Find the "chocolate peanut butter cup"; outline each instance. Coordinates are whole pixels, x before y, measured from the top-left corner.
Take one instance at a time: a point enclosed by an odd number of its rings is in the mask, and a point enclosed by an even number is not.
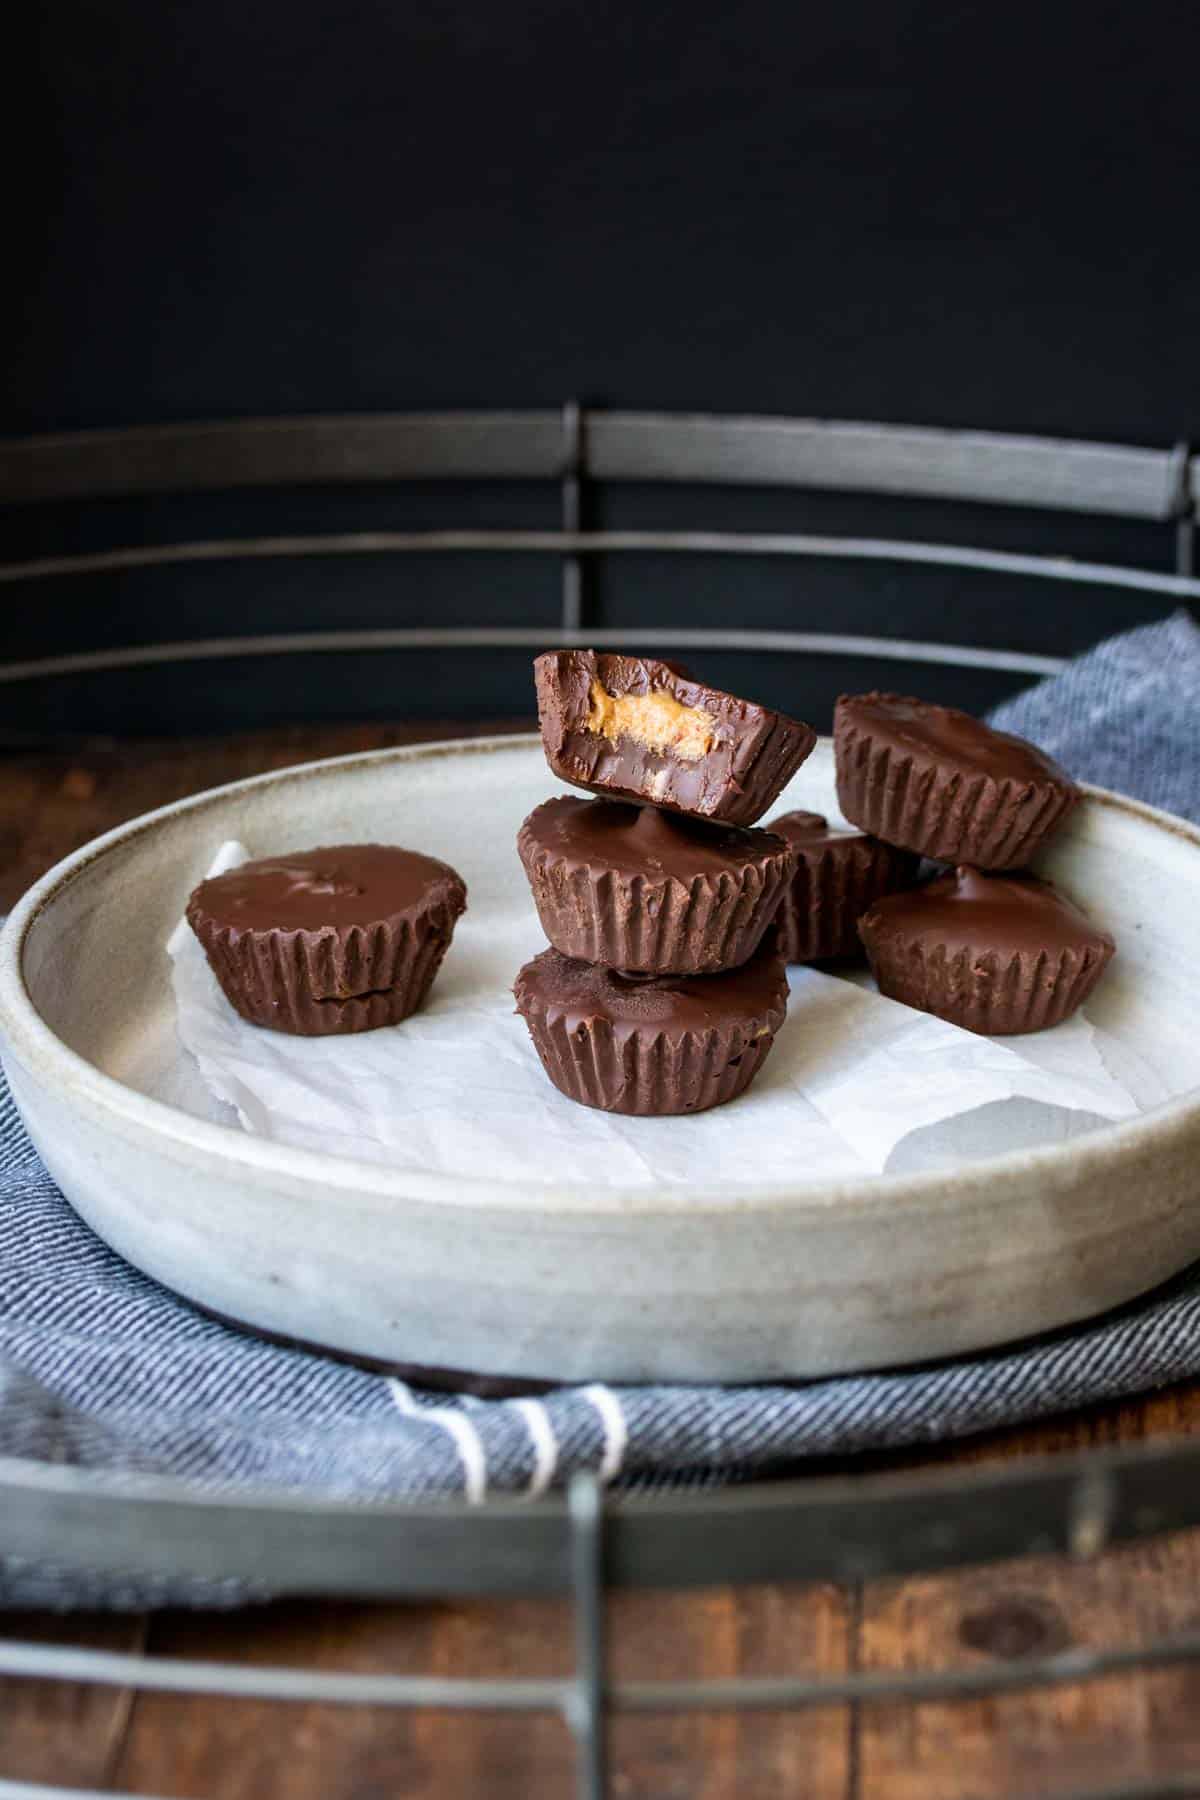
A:
[[[795,964],[862,957],[863,951],[857,921],[877,899],[911,886],[915,882],[921,858],[910,852],[897,849],[861,832],[838,829],[818,813],[794,811],[770,821],[767,830],[789,842],[797,859],[776,921],[787,962]]]
[[[665,809],[744,827],[759,819],[813,748],[816,736],[808,725],[702,684],[671,664],[660,660],[582,650],[545,652],[534,664],[542,738],[550,767],[564,782],[604,795],[647,802]]]
[[[629,978],[598,965],[565,957],[556,948],[545,951],[520,970],[513,991],[549,1079],[571,1100],[606,1111],[643,1116],[664,1116],[698,1112],[730,1101],[745,1091],[765,1059],[786,1013],[788,988],[785,962],[772,936],[747,963],[722,975]]]
[[[858,926],[882,994],[984,1035],[1012,1035],[1042,1030],[1063,1022],[1087,1000],[1115,952],[1114,940],[1050,883],[1027,875],[988,874],[964,866],[924,886],[881,900],[864,915]]]
[[[839,698],[834,730],[838,801],[848,819],[881,840],[939,861],[994,869],[1023,868],[1080,797],[1076,785],[1052,759],[1024,739],[994,729],[960,711],[885,692]]]
[[[289,856],[256,860],[201,883],[188,901],[187,916],[228,1001],[242,1017],[259,1026],[296,1035],[317,1036],[356,1032],[398,1023],[423,1004],[467,902],[465,885],[453,868],[433,858],[398,847],[372,844],[324,847]]]
[[[562,955],[638,973],[715,974],[743,963],[754,953],[777,913],[793,868],[793,853],[781,839],[761,830],[708,824],[625,802],[562,796],[542,803],[523,823],[516,841],[546,937]]]

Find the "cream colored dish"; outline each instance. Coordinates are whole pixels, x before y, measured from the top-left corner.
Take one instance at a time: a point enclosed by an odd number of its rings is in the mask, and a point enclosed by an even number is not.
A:
[[[570,1184],[528,1186],[406,1172],[257,1139],[227,1122],[177,1041],[165,941],[219,842],[238,838],[262,855],[310,844],[378,838],[416,845],[461,869],[471,895],[462,944],[504,909],[532,906],[513,844],[519,823],[551,786],[538,740],[524,737],[423,746],[289,769],[201,795],[123,826],[58,865],[20,902],[0,939],[0,1021],[5,1069],[32,1136],[67,1197],[89,1224],[128,1260],[195,1302],[253,1327],[383,1361],[551,1380],[748,1380],[808,1376],[938,1357],[1063,1325],[1139,1294],[1200,1254],[1200,979],[1195,951],[1200,903],[1200,831],[1109,794],[1091,794],[1040,861],[1118,938],[1119,954],[1088,1012],[1158,1074],[1172,1098],[1145,1115],[1074,1140],[927,1173],[815,1182],[800,1175],[786,1193],[723,1176],[707,1191],[623,1191],[587,1168]],[[836,813],[831,748],[822,742],[777,804]]]

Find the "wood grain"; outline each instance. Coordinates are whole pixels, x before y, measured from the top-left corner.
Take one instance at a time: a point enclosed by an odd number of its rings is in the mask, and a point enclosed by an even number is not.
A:
[[[803,1714],[621,1719],[612,1727],[613,1793],[617,1800],[806,1800],[1049,1794],[1163,1773],[1200,1760],[1200,1674],[1182,1670],[988,1702],[828,1709]],[[572,1742],[560,1720],[258,1704],[11,1681],[0,1684],[0,1776],[214,1800],[377,1800],[556,1799],[574,1794]],[[1066,1642],[1093,1645],[1145,1640],[1163,1630],[1200,1625],[1200,1534],[1192,1533],[1081,1564],[1032,1562],[852,1590],[720,1589],[689,1595],[620,1594],[610,1606],[614,1670],[631,1678],[926,1668],[1003,1658]],[[294,728],[227,739],[145,742],[0,757],[0,907],[71,849],[137,813],[216,784],[308,759],[460,734],[462,726]],[[151,1653],[372,1671],[528,1675],[557,1672],[570,1666],[569,1614],[564,1604],[533,1601],[439,1606],[283,1605],[228,1615],[160,1614],[149,1627]],[[1200,1382],[946,1445],[808,1466],[811,1471],[962,1465],[1193,1432],[1200,1426]],[[10,1634],[129,1648],[140,1643],[141,1621],[16,1616],[4,1621]],[[466,728],[472,732],[529,727],[526,720]]]
[[[1194,1766],[1200,1757],[1200,1668],[1186,1667],[974,1702],[863,1708],[858,1729],[859,1797],[870,1800],[950,1800],[965,1795],[1053,1795],[1138,1781]],[[1113,1553],[1082,1566],[1063,1559],[1019,1561],[957,1576],[880,1584],[866,1596],[859,1645],[861,1666],[875,1672],[979,1665],[1074,1647],[1094,1649],[1143,1642],[1200,1624],[1200,1534],[1192,1534]]]
[[[830,1585],[796,1591],[773,1585],[682,1594],[629,1593],[615,1596],[610,1607],[613,1675],[618,1679],[655,1680],[767,1676],[784,1670],[830,1675],[848,1670],[851,1651],[854,1597]],[[618,1719],[613,1728],[613,1800],[722,1800],[729,1795],[753,1796],[753,1800],[831,1799],[849,1792],[850,1709],[839,1706],[802,1715],[721,1713]]]
[[[115,1775],[118,1788],[174,1796],[218,1797],[222,1800],[334,1800],[339,1796],[405,1796],[405,1800],[482,1793],[503,1800],[534,1793],[551,1799],[571,1792],[572,1750],[565,1726],[554,1718],[469,1717],[447,1714],[146,1695],[139,1697]],[[551,1674],[563,1664],[569,1633],[565,1609],[540,1601],[495,1608],[473,1607],[278,1606],[243,1620],[170,1613],[155,1621],[150,1641],[151,1652],[260,1663],[292,1663],[327,1670],[470,1675],[503,1667],[510,1674]]]
[[[122,1787],[174,1796],[220,1795],[225,1800],[329,1800],[330,1796],[402,1795],[408,1800],[487,1795],[489,1800],[565,1800],[574,1793],[574,1752],[566,1726],[556,1718],[487,1717],[314,1706],[279,1706],[150,1695],[139,1698],[115,1776]],[[149,1648],[158,1654],[233,1658],[245,1662],[300,1661],[311,1667],[457,1675],[559,1675],[571,1666],[569,1610],[561,1602],[531,1601],[495,1605],[269,1608],[246,1636],[245,1622],[172,1613],[155,1622]],[[775,1800],[801,1795],[832,1800],[847,1793],[849,1724],[846,1708],[833,1708],[795,1720],[780,1714],[743,1718],[733,1714],[619,1720],[611,1730],[613,1800],[714,1800],[728,1792]],[[621,1594],[610,1607],[615,1673],[631,1679],[765,1674],[784,1667],[841,1671],[847,1661],[849,1620],[845,1597],[830,1587],[790,1596],[778,1589],[760,1588],[689,1595]]]
[[[63,1682],[0,1677],[0,1779],[57,1783],[102,1790],[109,1785],[131,1712],[134,1697],[129,1689],[81,1686]],[[49,1644],[67,1642],[98,1649],[138,1654],[143,1648],[148,1621],[141,1615],[113,1616],[24,1613],[3,1615],[0,1625],[4,1635],[26,1641]]]
[[[320,727],[289,727],[219,739],[141,739],[54,752],[0,754],[0,910],[7,910],[27,887],[57,861],[94,837],[142,813],[212,787],[300,762],[456,736],[480,736],[535,728],[535,720],[528,718],[470,722],[430,721],[415,725],[348,725]]]

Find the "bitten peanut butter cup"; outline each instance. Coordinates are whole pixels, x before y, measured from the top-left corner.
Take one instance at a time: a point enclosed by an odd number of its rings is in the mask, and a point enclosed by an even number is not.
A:
[[[786,965],[772,938],[745,965],[722,975],[629,978],[549,948],[519,971],[513,993],[549,1079],[565,1096],[586,1106],[629,1115],[664,1116],[698,1112],[728,1102],[745,1091],[763,1064],[785,1015],[788,991]]]
[[[881,900],[861,918],[859,929],[882,994],[984,1035],[1012,1035],[1042,1030],[1063,1022],[1087,1000],[1115,952],[1114,940],[1051,884],[1026,875],[988,874],[964,866],[924,886]]]
[[[397,847],[373,844],[324,847],[283,857],[257,860],[200,883],[188,902],[187,917],[229,1002],[243,1018],[262,1027],[305,1037],[350,1033],[398,1023],[423,1005],[466,904],[466,885],[451,867],[433,858]]]
[[[1052,759],[1024,739],[994,730],[966,713],[894,694],[872,693],[838,699],[834,730],[838,801],[845,816],[872,836],[935,860],[992,870],[1026,866],[1038,847],[1058,828],[1079,797],[1077,786]]]
[[[697,682],[674,665],[659,660],[588,651],[548,651],[534,663],[542,737],[550,768],[565,782],[604,795],[635,800],[705,819],[746,827],[759,819],[813,748],[816,736],[808,725]]]
[[[518,849],[547,939],[565,956],[638,973],[715,974],[742,964],[755,952],[776,915],[793,869],[793,853],[780,838],[761,830],[708,824],[624,802],[563,796],[546,801],[526,819],[518,835]]]
[[[862,833],[835,828],[820,814],[796,810],[772,820],[766,829],[787,841],[796,855],[795,867],[776,920],[787,962],[795,964],[863,957],[857,922],[876,900],[914,884],[921,858]]]

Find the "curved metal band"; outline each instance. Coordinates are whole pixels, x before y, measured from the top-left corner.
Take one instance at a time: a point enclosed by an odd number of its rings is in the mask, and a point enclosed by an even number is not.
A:
[[[584,479],[773,485],[895,494],[1164,520],[1176,516],[1180,503],[1178,474],[1171,451],[1010,435],[806,419],[608,412],[586,413],[578,472]],[[269,485],[456,479],[554,479],[565,473],[563,415],[557,411],[503,413],[374,414],[238,420],[49,435],[0,442],[0,504],[118,494],[203,491]]]
[[[610,1585],[680,1587],[718,1582],[850,1580],[957,1566],[1036,1552],[1096,1555],[1105,1545],[1200,1525],[1200,1442],[1179,1439],[1162,1447],[1106,1450],[1034,1458],[1026,1464],[970,1472],[814,1477],[705,1492],[612,1498],[606,1507],[606,1580]],[[0,1457],[0,1552],[44,1557],[52,1541],[57,1559],[84,1568],[250,1581],[271,1592],[351,1595],[557,1593],[571,1588],[571,1524],[564,1500],[495,1497],[482,1507],[441,1499],[352,1504],[269,1490],[235,1497],[200,1491],[183,1478],[136,1477]]]

